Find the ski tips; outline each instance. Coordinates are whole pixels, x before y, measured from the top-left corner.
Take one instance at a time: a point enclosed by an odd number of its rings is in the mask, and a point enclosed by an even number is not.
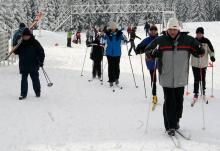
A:
[[[53,83],[47,83],[49,84],[46,86],[51,87],[53,86]]]

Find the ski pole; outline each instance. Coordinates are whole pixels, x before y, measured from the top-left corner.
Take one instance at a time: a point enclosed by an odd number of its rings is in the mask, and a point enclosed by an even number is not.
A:
[[[147,119],[146,124],[145,133],[148,133],[148,128],[149,130],[148,126],[149,127],[150,116],[151,106],[151,102],[150,102],[147,114]],[[156,67],[157,63],[157,59],[155,57],[155,62],[154,66],[155,64],[154,69],[153,76],[151,84],[152,90],[153,88],[152,83],[153,83],[155,79],[154,80],[156,73],[156,69],[157,65]],[[154,110],[155,106],[153,106],[152,108],[152,112]]]
[[[213,86],[214,82],[213,84],[214,80],[214,68],[213,70],[214,66],[213,61],[212,63],[212,84],[211,93],[211,97],[214,98],[213,90]]]
[[[132,64],[130,56],[129,55],[129,60],[131,69],[134,82],[136,88],[138,88],[135,78],[135,77]],[[127,49],[127,50],[129,53],[128,49],[128,45],[126,43]]]
[[[50,81],[49,77],[43,67],[42,69],[43,73],[46,80],[47,84],[48,87],[52,87],[53,85],[54,84]]]
[[[53,84],[50,79],[44,68],[42,66],[42,70],[47,83],[48,88],[49,87],[52,87],[53,85]]]
[[[157,58],[155,58],[154,68],[152,81],[151,84],[152,90],[152,94],[153,96],[154,86],[156,90],[156,76],[157,62]],[[154,111],[157,103],[157,102],[158,101],[154,102],[154,99],[153,101],[152,104],[153,102],[152,111]]]
[[[148,132],[149,127],[150,115],[150,111],[151,107],[150,103],[148,109],[147,114],[147,118],[145,130],[145,134],[149,133]]]
[[[203,125],[202,129],[205,130],[205,116],[204,103],[204,98],[203,93],[204,95],[203,90],[202,77],[203,79],[202,73],[201,60],[201,55],[199,59],[200,59],[200,89],[202,97],[202,113]]]
[[[86,50],[83,62],[83,64],[81,72],[81,76],[83,76],[83,73],[85,62],[86,59],[88,48],[87,46]]]
[[[103,64],[104,58],[103,56],[101,64],[102,68],[102,69],[101,73],[102,71],[101,77],[102,75],[101,80],[101,85],[103,85],[104,77],[104,65]]]
[[[144,88],[145,98],[147,98],[146,85],[145,78],[143,65],[143,61],[141,53],[140,54],[141,64],[142,70],[143,80]]]
[[[186,96],[190,95],[189,88],[188,90],[189,83],[188,85],[189,79],[189,66],[188,68],[188,72],[187,81],[187,85],[185,94]]]
[[[106,60],[105,66],[104,64],[104,69],[103,69],[104,71],[106,67],[108,62]]]
[[[187,83],[186,91],[185,95],[187,96],[191,94],[190,93],[188,89],[188,85]]]

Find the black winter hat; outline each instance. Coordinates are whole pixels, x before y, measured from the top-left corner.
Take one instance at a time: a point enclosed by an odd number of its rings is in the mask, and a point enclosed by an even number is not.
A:
[[[19,28],[25,28],[27,26],[23,23],[20,23]]]
[[[199,27],[196,29],[196,33],[200,33],[204,34],[204,28],[203,27]]]
[[[31,37],[32,34],[30,30],[28,29],[30,28],[25,28],[23,31],[22,35],[30,35]]]
[[[158,31],[157,26],[153,25],[150,27],[150,32],[152,30],[156,30],[157,32],[157,29]]]

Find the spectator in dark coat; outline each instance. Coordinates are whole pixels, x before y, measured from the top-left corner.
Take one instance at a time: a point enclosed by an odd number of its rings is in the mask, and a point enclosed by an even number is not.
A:
[[[20,72],[22,76],[21,85],[21,93],[19,99],[20,100],[22,100],[26,98],[28,90],[28,81],[27,79],[29,74],[30,76],[33,84],[33,88],[36,94],[36,97],[40,97],[41,89],[39,77],[39,72],[38,74],[39,67],[43,67],[44,59],[45,57],[44,50],[40,44],[34,37],[30,30],[27,28],[25,28],[22,35],[22,40],[23,40],[21,44],[15,52],[15,54],[19,55],[19,66]]]

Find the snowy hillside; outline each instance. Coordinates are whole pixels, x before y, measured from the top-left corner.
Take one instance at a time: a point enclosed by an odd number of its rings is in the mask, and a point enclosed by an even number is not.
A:
[[[73,45],[73,48],[66,48],[66,33],[54,33],[47,31],[43,31],[40,37],[39,32],[35,31],[36,38],[43,44],[46,54],[45,68],[55,86],[48,88],[46,82],[41,71],[42,97],[36,99],[32,87],[31,81],[29,81],[29,93],[27,99],[23,101],[18,100],[20,88],[20,77],[17,64],[12,66],[1,66],[0,69],[0,107],[0,150],[3,151],[167,151],[176,150],[199,151],[220,151],[220,122],[219,118],[220,112],[220,93],[220,82],[219,78],[220,72],[220,54],[218,50],[220,49],[219,32],[220,22],[211,22],[209,23],[190,23],[184,24],[185,29],[189,30],[193,36],[198,26],[204,26],[206,35],[212,42],[215,48],[217,61],[214,65],[214,98],[210,98],[209,104],[205,106],[205,111],[206,129],[202,131],[202,109],[201,102],[198,102],[193,109],[190,105],[192,98],[193,78],[191,72],[189,80],[189,88],[191,95],[185,97],[183,117],[181,121],[181,129],[190,130],[192,140],[187,141],[180,138],[182,149],[176,149],[171,140],[164,132],[163,119],[162,115],[163,93],[161,87],[158,85],[159,104],[154,112],[150,112],[149,126],[146,134],[146,122],[148,110],[151,100],[151,94],[149,74],[145,67],[145,73],[147,84],[147,90],[148,98],[144,99],[144,92],[141,71],[140,56],[131,56],[136,79],[139,88],[135,88],[133,81],[127,53],[126,46],[123,46],[123,55],[121,61],[121,73],[120,82],[124,90],[116,89],[115,93],[112,92],[107,82],[107,66],[105,69],[103,86],[98,81],[88,82],[91,77],[91,69],[92,65],[89,56],[89,49],[87,55],[83,77],[80,76],[83,60],[86,50],[85,45]],[[211,69],[209,68],[207,72],[207,96],[210,97],[211,87]],[[144,38],[143,28],[139,26],[137,34]],[[83,34],[84,41],[86,36]],[[103,62],[106,63],[106,57]]]

